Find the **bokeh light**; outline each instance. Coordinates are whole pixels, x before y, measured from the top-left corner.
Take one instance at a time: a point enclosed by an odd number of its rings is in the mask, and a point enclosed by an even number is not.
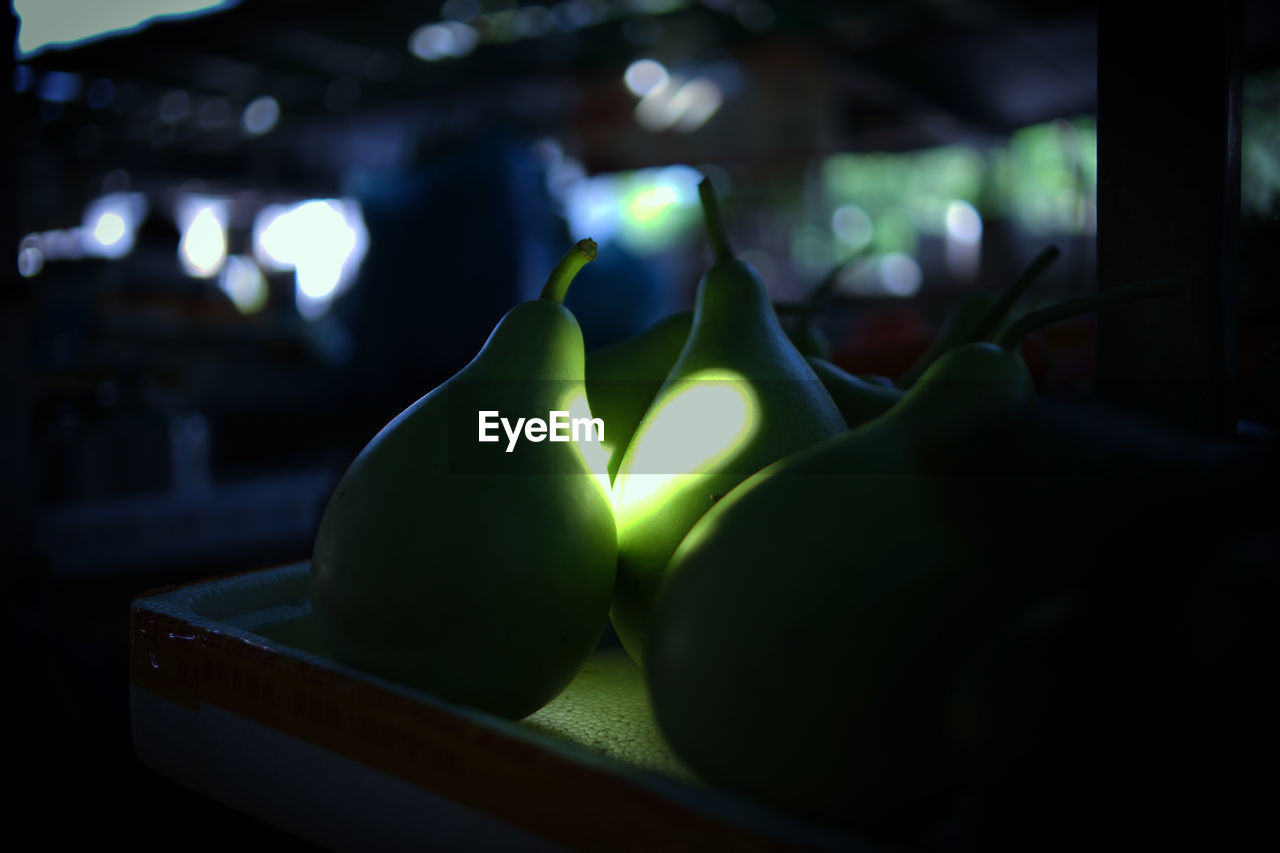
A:
[[[179,198],[175,212],[175,219],[180,230],[179,256],[183,270],[192,277],[207,278],[214,276],[222,269],[227,253],[227,234],[228,202],[224,199],[193,195],[187,195]]]
[[[359,205],[353,200],[314,199],[287,206],[272,205],[262,208],[254,222],[254,255],[266,270],[295,270],[295,301],[300,314],[308,319],[316,319],[326,313],[330,304],[354,279],[368,247],[368,234]]]
[[[885,294],[902,297],[914,296],[920,289],[923,278],[922,270],[915,258],[908,254],[900,252],[892,252],[881,258],[878,267],[879,278]]]
[[[861,249],[870,243],[874,233],[874,228],[871,218],[865,210],[856,204],[845,204],[838,207],[835,211],[832,218],[832,229],[837,238],[848,247],[855,249]]]
[[[624,74],[624,81],[629,90],[636,95],[642,97],[647,95],[651,92],[666,85],[669,79],[669,74],[666,68],[660,63],[651,59],[640,59],[630,64]]]
[[[242,313],[249,314],[261,311],[268,302],[269,288],[264,274],[253,258],[245,255],[231,255],[226,261],[218,281],[219,287],[231,300]]]
[[[258,136],[266,134],[275,128],[280,118],[280,109],[277,100],[267,94],[254,99],[246,107],[241,118],[241,126],[244,133],[251,136]]]
[[[91,256],[117,259],[128,255],[134,247],[136,230],[146,215],[147,203],[145,196],[135,192],[113,192],[95,199],[86,206],[78,233],[83,253]],[[44,256],[54,259],[47,250]]]
[[[427,61],[436,61],[449,58],[458,58],[468,55],[476,46],[480,36],[473,27],[455,20],[448,20],[439,23],[424,25],[413,32],[409,41],[409,50],[414,56]]]

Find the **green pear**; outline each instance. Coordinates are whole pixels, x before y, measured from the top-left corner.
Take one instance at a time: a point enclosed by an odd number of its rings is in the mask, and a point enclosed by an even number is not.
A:
[[[793,344],[801,354],[809,358],[827,359],[831,352],[831,345],[828,337],[812,318],[805,317],[792,324],[787,330],[787,335]]]
[[[540,298],[517,305],[501,319],[480,351],[462,370],[401,413],[369,442],[342,477],[322,516],[310,568],[313,613],[326,650],[337,661],[460,703],[516,720],[541,707],[567,685],[593,650],[606,623],[614,582],[617,539],[599,443],[545,439],[530,423],[563,411],[590,420],[585,393],[583,340],[577,321],[561,302],[574,273],[595,256],[595,243],[586,239],[573,247],[554,269]],[[482,442],[485,411],[513,422],[526,418],[522,441],[511,441],[504,425]]]
[[[856,378],[876,386],[898,390],[897,384],[890,378],[886,376],[877,374],[855,374]]]
[[[1002,407],[1027,404],[1035,391],[1017,355],[1000,353],[990,344],[974,344],[939,358],[895,409],[875,421],[783,459],[741,484],[696,524],[673,557],[653,609],[645,653],[647,675],[657,720],[674,751],[707,782],[817,817],[877,821],[904,804],[918,809],[920,749],[928,748],[920,718],[928,712],[932,686],[967,639],[968,619],[981,620],[987,611],[980,565],[966,541],[951,531],[933,501],[915,458],[930,434]],[[925,765],[925,790],[943,778],[939,768]]]
[[[885,413],[901,399],[904,392],[884,377],[864,377],[848,373],[830,362],[820,358],[809,357],[808,362],[829,393],[850,428],[857,427]]]
[[[619,467],[613,490],[618,530],[618,578],[611,618],[620,640],[633,659],[642,664],[643,639],[650,605],[672,552],[695,521],[738,482],[782,456],[848,428],[826,389],[782,330],[762,281],[751,266],[734,257],[720,224],[718,207],[710,181],[703,179],[699,188],[715,260],[699,282],[688,340],[636,430]]]
[[[1139,287],[1027,314],[995,341],[965,344],[941,355],[892,409],[873,421],[780,460],[739,485],[698,521],[673,556],[652,610],[645,650],[646,674],[658,724],[677,755],[708,782],[764,799],[785,809],[867,826],[922,816],[946,797],[964,774],[939,727],[945,682],[989,624],[1017,603],[1019,580],[997,572],[936,499],[926,463],[931,443],[1035,404],[1035,388],[1015,345],[1032,328],[1074,312],[1159,292]]]
[[[606,435],[604,446],[608,454],[608,473],[612,482],[635,429],[667,376],[686,342],[693,315],[691,310],[675,313],[642,331],[621,341],[590,351],[586,355],[586,387],[592,414],[604,420]]]

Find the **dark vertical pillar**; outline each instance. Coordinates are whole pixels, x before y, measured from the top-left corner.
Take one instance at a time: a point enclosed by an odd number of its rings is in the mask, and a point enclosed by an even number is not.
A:
[[[0,173],[3,177],[0,206],[0,530],[6,577],[0,584],[0,599],[8,583],[29,565],[34,546],[34,491],[30,431],[30,381],[27,355],[28,289],[17,273],[17,251],[20,238],[19,179],[22,151],[19,137],[23,126],[12,82],[15,68],[14,53],[17,28],[14,13],[8,9],[0,13],[0,49],[7,51],[4,79],[0,81],[0,114],[8,124],[0,144]]]
[[[1240,173],[1240,1],[1194,3],[1175,12],[1168,5],[1155,3],[1099,4],[1098,271],[1101,289],[1136,280],[1169,278],[1186,282],[1186,295],[1107,310],[1099,318],[1097,394],[1109,406],[1152,417],[1200,434],[1234,432],[1238,320],[1238,240]]]

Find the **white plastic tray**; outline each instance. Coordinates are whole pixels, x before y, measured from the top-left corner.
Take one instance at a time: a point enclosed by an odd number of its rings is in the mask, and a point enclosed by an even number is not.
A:
[[[180,783],[307,840],[338,850],[502,849],[507,850],[873,850],[859,838],[789,819],[748,800],[705,788],[672,755],[654,725],[639,672],[620,649],[599,650],[572,685],[544,710],[516,724],[340,665],[319,653],[311,619],[306,563],[210,580],[137,598],[131,608],[131,697],[134,746],[143,763]]]

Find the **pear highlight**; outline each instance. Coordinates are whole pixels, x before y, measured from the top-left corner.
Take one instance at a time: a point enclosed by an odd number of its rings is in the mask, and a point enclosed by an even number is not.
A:
[[[687,340],[693,312],[686,310],[672,314],[637,334],[619,342],[588,352],[586,356],[586,373],[587,391],[592,411],[608,425],[608,475],[612,481],[638,424],[664,381]]]

